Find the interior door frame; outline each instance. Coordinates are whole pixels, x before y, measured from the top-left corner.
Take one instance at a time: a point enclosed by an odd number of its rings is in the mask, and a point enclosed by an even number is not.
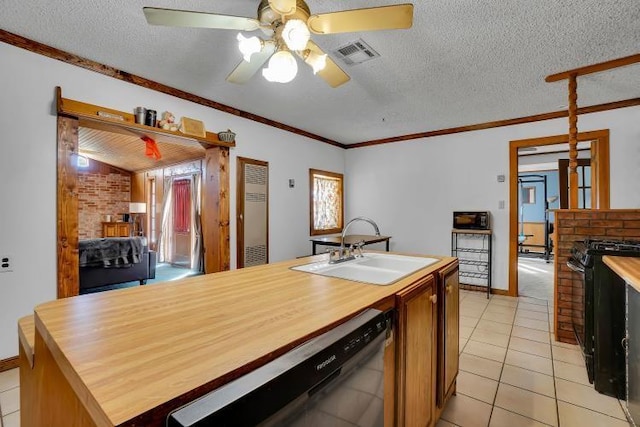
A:
[[[242,157],[237,157],[236,162],[237,169],[236,176],[236,231],[237,235],[236,242],[236,268],[244,268],[244,230],[245,204],[244,165],[250,164],[266,167],[268,171],[269,162]],[[267,226],[266,235],[266,261],[269,262],[269,187],[267,181],[266,210],[266,222]]]
[[[509,250],[508,296],[518,297],[518,159],[518,149],[524,147],[569,143],[569,134],[551,136],[510,141],[509,146]],[[600,130],[578,133],[578,142],[587,141],[592,141],[591,148],[591,157],[595,160],[596,168],[592,170],[592,174],[595,178],[597,183],[597,194],[592,197],[592,207],[599,209],[609,209],[609,129]],[[557,300],[557,278],[554,274],[554,295]],[[554,259],[558,252],[554,251]]]

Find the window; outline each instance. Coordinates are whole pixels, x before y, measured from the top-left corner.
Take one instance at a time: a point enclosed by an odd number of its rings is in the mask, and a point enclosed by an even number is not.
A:
[[[85,157],[81,155],[78,155],[77,158],[77,166],[80,168],[87,168],[91,165],[90,164],[89,158]]]
[[[174,202],[173,208],[174,220],[174,231],[177,233],[190,233],[191,199],[190,180],[186,179],[173,180]]]
[[[522,190],[522,203],[525,204],[536,204],[536,187],[530,186],[532,187],[523,187]]]
[[[310,181],[310,234],[315,235],[337,233],[342,231],[343,223],[343,175],[336,173],[310,169],[309,173]]]

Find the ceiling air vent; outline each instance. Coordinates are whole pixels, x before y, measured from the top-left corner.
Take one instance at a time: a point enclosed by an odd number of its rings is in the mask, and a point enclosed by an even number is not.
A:
[[[365,42],[361,39],[358,40],[349,43],[340,47],[333,51],[336,57],[342,59],[345,64],[350,65],[355,65],[381,56]]]

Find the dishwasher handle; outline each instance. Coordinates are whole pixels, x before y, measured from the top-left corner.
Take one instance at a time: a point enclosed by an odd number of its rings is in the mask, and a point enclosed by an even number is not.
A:
[[[308,393],[309,397],[313,396],[315,394],[327,386],[337,378],[340,376],[342,370],[343,369],[339,368],[333,372],[319,383],[315,385],[312,389],[310,389]]]

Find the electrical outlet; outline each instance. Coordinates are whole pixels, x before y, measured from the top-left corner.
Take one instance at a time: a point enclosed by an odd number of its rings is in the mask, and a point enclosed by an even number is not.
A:
[[[497,175],[497,182],[505,182],[505,175],[501,174],[499,175]]]
[[[504,200],[500,200],[499,203],[499,209],[505,209],[505,202]]]
[[[12,258],[12,257],[8,255],[4,255],[0,256],[0,273],[4,273],[13,272],[12,265],[13,267]]]

